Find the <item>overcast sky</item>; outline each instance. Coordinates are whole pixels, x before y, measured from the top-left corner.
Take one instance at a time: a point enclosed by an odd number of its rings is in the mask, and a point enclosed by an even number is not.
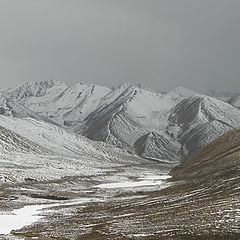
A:
[[[214,89],[220,91],[240,91],[240,0],[0,0],[0,88],[14,87],[27,81],[51,79],[58,79],[70,84],[81,82],[94,83],[107,86],[118,85],[126,82],[141,83],[153,89],[168,90],[181,86],[196,90]]]

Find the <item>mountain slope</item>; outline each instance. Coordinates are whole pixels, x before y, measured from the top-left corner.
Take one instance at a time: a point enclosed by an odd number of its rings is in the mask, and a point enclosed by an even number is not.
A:
[[[18,118],[28,117],[33,118],[37,120],[43,121],[51,123],[55,123],[52,120],[46,117],[40,115],[32,111],[20,104],[9,99],[7,99],[3,97],[1,97],[0,100],[0,115],[8,116],[12,116]]]
[[[177,167],[172,170],[172,175],[174,179],[202,178],[217,175],[223,175],[228,176],[233,175],[239,178],[240,170],[239,166],[240,164],[240,129],[238,128],[226,133],[209,144],[190,156],[185,160]]]
[[[12,151],[17,151],[27,153],[31,152],[34,153],[46,153],[49,151],[48,150],[25,138],[17,134],[12,131],[1,126],[0,127],[0,143],[1,153],[8,153]]]
[[[229,103],[238,108],[240,108],[240,95],[238,95],[228,100],[228,104]]]
[[[205,96],[192,96],[182,100],[172,111],[171,115],[169,116],[170,124],[168,128],[169,135],[175,135],[180,142],[182,146],[180,152],[183,158],[184,158],[215,139],[224,133],[240,125],[240,111],[229,104],[213,98]]]
[[[159,94],[152,91],[137,88],[130,85],[125,85],[111,93],[113,95],[118,97],[111,101],[110,104],[105,104],[100,108],[95,111],[86,119],[84,135],[94,140],[106,141],[119,147],[128,149],[131,151],[135,151],[134,146],[138,139],[151,132],[155,132],[167,137],[164,129],[168,126],[168,121],[167,117],[172,107],[176,105],[180,99],[175,97]],[[157,159],[160,155],[151,156]]]
[[[41,101],[39,101],[40,103],[38,103],[37,99],[45,98],[46,100],[47,98],[51,99],[57,94],[59,94],[67,88],[68,86],[64,83],[60,81],[54,80],[42,80],[44,81],[28,82],[14,89],[9,90],[4,93],[5,96],[13,101],[22,103],[23,105],[27,103],[29,99],[32,104],[38,104],[40,105]]]
[[[176,163],[178,159],[179,158],[177,153],[176,142],[174,145],[170,140],[159,134],[152,132],[141,137],[135,142],[134,147],[139,155],[146,158],[153,159],[162,159],[166,161],[166,159],[171,159],[173,162],[175,158]]]
[[[113,105],[117,108],[112,107],[113,102],[105,107],[106,111],[102,108],[92,114],[89,118],[91,124],[87,123],[88,129],[83,133],[88,137],[94,140],[104,141],[129,150],[139,153],[138,148],[139,139],[142,139],[151,132],[158,134],[172,143],[163,146],[159,137],[152,141],[151,154],[149,150],[142,156],[146,157],[159,159],[160,155],[156,152],[161,152],[160,145],[163,151],[172,152],[173,147],[175,153],[179,151],[178,155],[183,159],[187,156],[215,139],[224,133],[240,125],[240,111],[229,104],[213,98],[202,95],[180,88],[165,95],[157,94],[153,92],[131,87],[127,92],[129,97],[119,104]],[[166,156],[168,160],[172,159],[176,159],[176,155],[166,154],[161,157]]]
[[[94,142],[86,138],[70,132],[58,126],[31,118],[20,118],[0,116],[0,145],[1,151],[0,153],[1,161],[0,165],[2,182],[23,182],[27,179],[31,178],[37,181],[56,179],[66,176],[101,174],[103,167],[107,168],[124,164],[140,163],[142,160],[139,158],[131,156],[124,151],[102,143]]]
[[[236,92],[227,92],[221,91],[221,92],[213,90],[209,90],[205,92],[205,95],[215,98],[216,98],[223,101],[227,102],[232,98],[233,98],[238,95],[240,94]]]
[[[47,118],[51,118],[55,122],[62,125],[65,123],[79,121],[83,120],[92,108],[97,105],[100,98],[110,91],[108,88],[100,87],[93,85],[88,85],[79,83],[73,86],[69,87],[65,84],[59,81],[53,80],[48,81],[43,81],[25,84],[21,86],[6,93],[6,97],[14,101],[19,103],[34,112],[38,114]]]

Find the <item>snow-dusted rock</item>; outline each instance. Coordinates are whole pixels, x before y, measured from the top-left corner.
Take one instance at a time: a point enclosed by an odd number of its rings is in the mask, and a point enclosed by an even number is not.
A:
[[[180,142],[182,146],[180,151],[183,158],[199,149],[215,139],[227,131],[240,125],[240,111],[234,107],[229,104],[219,100],[210,97],[204,96],[192,96],[182,100],[172,111],[172,114],[168,117],[171,123],[168,129],[168,132],[173,135],[175,132],[177,138]]]
[[[0,156],[1,160],[0,167],[0,184],[4,182],[21,182],[28,178],[35,179],[36,181],[53,179],[57,179],[64,176],[87,175],[101,173],[101,169],[113,166],[118,166],[122,164],[131,164],[141,162],[141,159],[113,146],[98,142],[95,142],[77,134],[68,131],[58,126],[31,118],[18,118],[10,116],[0,116]]]
[[[240,108],[240,95],[238,95],[228,100],[228,104],[229,103],[234,106],[238,108]]]
[[[93,85],[82,84],[80,83],[70,87],[63,83],[59,81],[53,80],[48,81],[44,81],[29,83],[23,85],[11,91],[7,92],[6,96],[13,101],[17,102],[34,112],[40,115],[50,119],[55,122],[61,125],[66,125],[71,124],[77,121],[82,121],[98,104],[100,98],[110,91],[108,88],[100,87]]]
[[[169,160],[176,160],[176,155],[183,158],[210,142],[223,133],[230,129],[240,125],[240,111],[229,104],[182,87],[179,87],[169,92],[164,94],[147,89],[142,89],[128,83],[116,88],[111,89],[99,86],[80,83],[72,86],[68,86],[60,81],[51,80],[25,84],[15,89],[2,93],[2,101],[0,101],[0,114],[9,116],[22,117],[29,117],[47,122],[53,122],[76,133],[81,134],[93,140],[105,142],[127,150],[133,153],[137,153],[144,157],[161,158],[165,157]],[[148,147],[144,150],[146,154],[140,153],[139,150],[140,146],[144,147],[144,143],[148,143]]]
[[[178,157],[177,151],[179,148],[178,144],[173,142],[173,141],[168,139],[162,135],[152,132],[150,132],[137,140],[134,145],[135,148],[137,153],[141,156],[145,158],[163,160],[170,160],[176,163],[179,159],[179,155]]]

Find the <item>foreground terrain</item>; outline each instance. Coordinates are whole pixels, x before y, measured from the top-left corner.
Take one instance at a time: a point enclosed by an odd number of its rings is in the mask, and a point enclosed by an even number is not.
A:
[[[58,207],[47,214],[46,218],[33,226],[26,227],[21,230],[12,232],[14,235],[37,239],[204,239],[208,240],[213,239],[239,239],[240,235],[240,200],[239,187],[240,177],[235,174],[231,174],[232,178],[214,178],[206,180],[196,180],[191,182],[179,183],[163,190],[145,189],[136,192],[120,191],[113,196],[100,202],[92,202],[70,206],[66,206]],[[107,195],[110,196],[109,191]]]
[[[12,239],[123,239],[149,239],[186,240],[190,239],[209,240],[238,240],[240,236],[240,183],[239,154],[240,136],[238,128],[224,135],[189,158],[182,164],[171,171],[172,178],[162,177],[168,170],[159,174],[165,166],[158,163],[148,163],[118,167],[112,172],[108,172],[101,176],[96,175],[85,179],[76,177],[53,183],[47,182],[32,184],[27,184],[21,193],[18,186],[12,187],[11,194],[23,195],[27,188],[30,193],[39,192],[35,196],[28,193],[28,197],[40,197],[43,189],[47,199],[46,193],[50,193],[47,186],[53,186],[57,189],[62,187],[69,188],[69,192],[65,191],[53,192],[51,189],[51,197],[55,196],[54,203],[58,197],[77,198],[84,198],[89,200],[81,203],[53,206],[50,211],[43,211],[45,217],[33,225],[25,227],[19,230],[12,231]],[[164,179],[151,186],[140,186],[136,187],[128,186],[125,182],[132,183],[140,182],[151,178],[155,182],[159,179]],[[73,186],[80,186],[80,182],[83,187],[82,191],[73,191]],[[125,187],[121,188],[119,184],[111,185],[112,182],[124,182]],[[133,178],[136,173],[144,178]],[[186,170],[189,174],[182,174]],[[226,165],[221,164],[224,161]],[[214,168],[208,167],[214,165]]]

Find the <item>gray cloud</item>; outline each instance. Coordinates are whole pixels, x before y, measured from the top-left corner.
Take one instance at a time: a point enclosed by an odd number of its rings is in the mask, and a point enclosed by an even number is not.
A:
[[[57,0],[0,0],[0,78],[1,88],[14,87],[26,81],[49,79],[59,79],[72,84],[80,81],[108,86],[117,85],[127,81],[144,83],[148,87],[168,90],[178,86],[183,86],[197,90],[214,89],[219,90],[240,91],[239,81],[240,71],[240,32],[239,28],[240,16],[240,0],[204,0],[198,1],[186,0]]]

